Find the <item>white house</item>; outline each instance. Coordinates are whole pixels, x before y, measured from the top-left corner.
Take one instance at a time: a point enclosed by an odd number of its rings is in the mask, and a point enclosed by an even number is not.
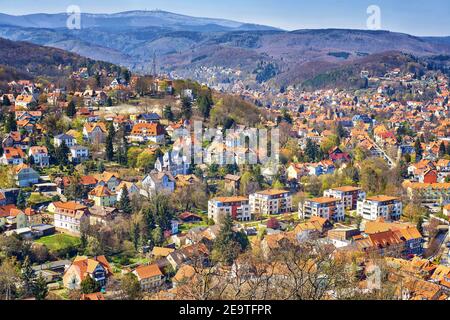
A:
[[[48,210],[50,213],[54,213],[54,223],[55,227],[61,231],[65,231],[78,236],[81,232],[81,228],[84,223],[89,224],[89,216],[88,209],[86,206],[79,204],[75,202],[54,202],[49,205]]]
[[[43,146],[34,146],[29,149],[29,157],[32,157],[33,159],[34,164],[40,167],[48,167],[50,163],[50,156],[49,156],[47,147]]]
[[[124,189],[122,188],[126,187],[128,192],[129,198],[131,199],[132,197],[140,194],[140,188],[135,184],[131,182],[123,181],[122,181],[116,189],[117,191],[117,201],[120,201],[122,197],[123,191]]]
[[[178,175],[187,175],[189,172],[190,164],[186,157],[181,155],[181,153],[174,151],[176,152],[166,152],[163,157],[158,158],[155,164],[155,169],[159,172],[170,172],[174,177]]]
[[[33,185],[38,183],[40,177],[38,173],[32,168],[27,165],[23,164],[16,166],[15,169],[15,179],[17,186],[22,187],[28,187],[33,186]]]
[[[71,161],[76,164],[82,163],[83,162],[89,159],[89,150],[87,147],[81,146],[73,146],[71,147],[70,148],[70,157],[69,155],[70,161]]]
[[[159,173],[150,173],[143,179],[142,183],[144,191],[150,195],[158,192],[167,193],[171,193],[175,190],[175,186],[176,182],[173,176],[169,173],[165,172]]]
[[[76,140],[73,136],[66,134],[61,134],[59,135],[54,137],[54,145],[57,147],[61,146],[63,143],[63,141],[66,145],[69,148],[76,145],[77,144]]]

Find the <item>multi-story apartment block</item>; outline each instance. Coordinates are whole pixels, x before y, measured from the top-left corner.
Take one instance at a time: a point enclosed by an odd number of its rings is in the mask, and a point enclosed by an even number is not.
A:
[[[450,203],[450,183],[433,183],[435,184],[425,183],[407,182],[403,184],[403,185],[406,190],[409,197],[411,199],[415,198],[420,200],[421,204],[425,206],[444,205]]]
[[[237,197],[220,197],[209,200],[208,205],[208,217],[218,223],[223,215],[230,215],[234,220],[245,221],[251,221],[251,215],[249,201],[247,197]]]
[[[304,219],[309,218],[314,216],[319,217],[338,222],[345,220],[345,215],[344,204],[342,200],[332,197],[323,197],[319,198],[309,199],[304,202],[303,208],[299,207],[299,217]]]
[[[380,196],[370,197],[365,200],[358,201],[357,210],[358,215],[362,216],[364,219],[374,221],[378,219],[378,218],[382,218],[387,221],[399,220],[402,214],[402,203],[399,198],[381,195]]]
[[[343,187],[335,188],[324,191],[324,197],[330,197],[340,199],[343,203],[346,210],[357,210],[357,202],[366,199],[366,194],[361,188],[349,186],[345,186]]]
[[[267,215],[274,215],[291,212],[292,208],[292,197],[289,191],[283,190],[268,189],[270,190],[261,191],[250,195],[249,198],[251,213],[256,216]]]

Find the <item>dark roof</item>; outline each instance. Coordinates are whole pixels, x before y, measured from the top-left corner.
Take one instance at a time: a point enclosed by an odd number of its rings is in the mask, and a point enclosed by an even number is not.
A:
[[[159,121],[161,119],[159,115],[155,113],[149,113],[147,114],[141,114],[139,117],[144,119],[148,121]]]

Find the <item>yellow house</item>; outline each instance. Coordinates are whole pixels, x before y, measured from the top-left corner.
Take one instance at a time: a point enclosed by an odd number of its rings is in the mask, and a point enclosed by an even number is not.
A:
[[[95,205],[101,207],[111,207],[115,205],[117,201],[117,195],[109,190],[106,186],[101,186],[101,185],[94,188],[90,193],[89,191],[88,197],[89,199],[94,201]]]

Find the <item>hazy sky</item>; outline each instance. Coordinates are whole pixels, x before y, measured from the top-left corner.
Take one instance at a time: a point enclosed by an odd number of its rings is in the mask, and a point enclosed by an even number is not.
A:
[[[289,30],[309,28],[350,28],[365,29],[368,16],[366,10],[369,5],[378,5],[381,9],[381,29],[420,35],[445,35],[450,36],[450,0],[299,0],[154,0],[9,0],[0,0],[0,12],[10,14],[19,15],[33,13],[50,13],[65,12],[68,5],[79,5],[82,12],[99,13],[108,13],[132,10],[148,10],[159,9],[193,16],[232,19],[237,21],[269,25]]]

